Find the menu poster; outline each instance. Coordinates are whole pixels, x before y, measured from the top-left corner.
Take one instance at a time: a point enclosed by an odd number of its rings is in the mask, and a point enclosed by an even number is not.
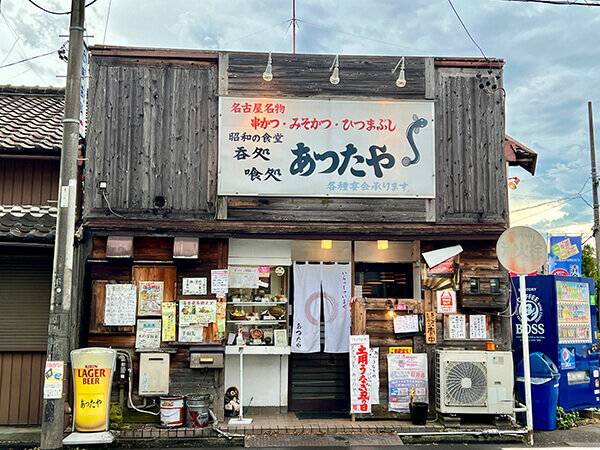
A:
[[[199,324],[206,326],[207,324],[216,322],[216,314],[217,316],[216,308],[217,300],[179,300],[179,326],[185,326]]]
[[[136,285],[130,284],[106,284],[106,290],[104,316],[104,326],[134,326],[136,323],[136,304],[137,300],[136,295],[137,289]]]
[[[162,305],[162,340],[166,342],[175,341],[176,339],[176,312],[177,304],[174,302],[164,302]]]
[[[465,315],[460,314],[448,315],[448,328],[449,326],[448,335],[448,339],[466,339],[466,322]]]
[[[195,324],[197,325],[181,326],[179,327],[178,342],[204,342],[204,325]]]
[[[419,333],[419,316],[416,314],[412,314],[410,315],[399,315],[395,316],[393,320],[394,328],[394,333],[397,334],[415,333]]]
[[[156,349],[160,348],[161,334],[161,319],[138,319],[137,322],[136,339],[135,344],[136,350],[145,349]]]
[[[369,340],[369,335],[350,335],[350,348],[349,352],[350,360],[350,396],[351,394],[350,411],[351,414],[365,413],[371,413],[371,381],[369,378],[369,361],[370,357]]]
[[[216,341],[217,340],[224,339],[225,335],[226,327],[226,301],[219,301],[216,305],[216,311],[217,331],[214,337]]]
[[[556,282],[558,335],[560,344],[565,344],[592,343],[591,314],[589,288],[588,284],[561,280]]]
[[[44,375],[45,381],[44,379],[43,398],[46,399],[59,399],[62,397],[63,389],[64,365],[64,361],[46,361]]]
[[[139,285],[140,288],[138,314],[140,316],[146,316],[161,315],[161,305],[163,300],[164,284],[163,282],[153,281],[140,281]]]
[[[227,294],[229,282],[228,281],[229,276],[228,273],[228,269],[218,269],[216,270],[211,270],[211,294]]]
[[[183,278],[182,295],[207,295],[207,277],[202,277],[200,278]]]
[[[410,354],[394,353],[392,354],[387,354],[388,366],[388,383],[389,411],[398,412],[409,412],[409,408],[411,389],[415,389],[413,401],[418,402],[428,403],[428,386],[427,353],[414,353]]]
[[[369,387],[370,387],[371,401],[372,405],[380,403],[379,396],[379,388],[380,384],[379,373],[379,348],[369,348],[369,357],[368,378],[370,382]]]
[[[259,266],[229,266],[229,288],[259,288]]]
[[[487,320],[486,315],[469,315],[469,331],[470,339],[487,339]]]

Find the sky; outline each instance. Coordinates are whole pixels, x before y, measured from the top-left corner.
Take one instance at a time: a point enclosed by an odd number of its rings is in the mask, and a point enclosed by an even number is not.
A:
[[[538,153],[538,162],[535,177],[520,168],[510,168],[507,176],[520,178],[517,189],[509,191],[511,225],[531,226],[544,234],[564,234],[590,236],[593,222],[587,102],[593,101],[596,130],[600,127],[600,6],[563,6],[499,0],[452,0],[455,9],[485,55],[505,59],[504,86],[506,90],[506,133]],[[285,52],[292,52],[292,33],[289,20],[292,16],[292,0],[98,0],[86,9],[86,43],[129,46]],[[466,33],[447,0],[296,0],[296,14],[300,24],[295,38],[297,53],[478,57],[482,54]],[[53,54],[0,69],[0,84],[54,86],[64,86],[66,65],[55,53],[67,39],[69,17],[44,13],[26,0],[0,0],[0,66],[49,52]],[[70,10],[70,0],[34,0],[42,7],[57,12]]]

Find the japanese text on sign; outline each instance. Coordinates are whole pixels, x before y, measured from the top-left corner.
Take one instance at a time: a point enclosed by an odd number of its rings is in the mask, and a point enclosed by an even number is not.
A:
[[[353,414],[360,413],[371,413],[371,402],[369,372],[370,363],[369,360],[369,335],[350,335],[350,372],[351,394],[351,408],[350,412]]]
[[[253,100],[220,97],[219,147],[219,195],[248,195],[370,197],[420,197],[431,198],[435,196],[433,102],[424,101],[404,102],[383,102],[285,99]]]

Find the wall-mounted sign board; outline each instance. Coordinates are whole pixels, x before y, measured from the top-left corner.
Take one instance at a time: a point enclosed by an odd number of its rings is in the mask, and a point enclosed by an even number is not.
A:
[[[261,195],[303,197],[309,196],[407,198],[435,198],[435,170],[434,101],[356,101],[332,99],[312,99],[219,97],[219,130],[218,195]]]

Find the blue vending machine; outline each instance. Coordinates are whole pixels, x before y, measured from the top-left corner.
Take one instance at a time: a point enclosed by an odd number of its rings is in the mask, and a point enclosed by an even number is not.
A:
[[[526,290],[530,353],[541,352],[547,355],[556,365],[560,371],[559,398],[558,405],[568,412],[581,409],[600,406],[599,355],[596,316],[596,300],[593,279],[577,277],[543,275],[545,276],[527,276],[526,281]],[[516,300],[519,293],[519,277],[512,277],[516,290],[512,291],[511,301],[512,309],[513,345],[516,368],[522,360],[522,327],[520,313]]]

